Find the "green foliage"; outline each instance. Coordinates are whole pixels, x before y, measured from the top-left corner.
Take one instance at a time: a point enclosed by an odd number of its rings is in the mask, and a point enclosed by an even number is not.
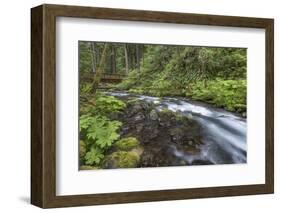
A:
[[[99,113],[105,114],[114,112],[118,112],[125,108],[126,106],[126,104],[122,101],[112,96],[108,96],[99,94],[96,98],[96,100],[95,111]]]
[[[131,93],[140,94],[145,94],[146,92],[144,89],[140,88],[131,88],[133,89],[129,89],[130,94]]]
[[[90,151],[87,152],[85,156],[85,164],[88,165],[98,165],[100,164],[104,157],[103,150],[100,150],[102,149],[96,147],[92,147],[90,150]]]
[[[192,85],[192,92],[186,94],[190,96],[194,99],[203,101],[208,102],[214,104],[219,107],[223,107],[229,111],[246,112],[246,80],[227,80],[218,79],[211,81],[206,85],[201,82],[195,83],[197,84]]]
[[[80,111],[82,113],[80,117],[80,140],[81,138],[80,147],[80,164],[83,163],[90,166],[100,166],[108,150],[112,147],[114,142],[118,140],[120,136],[118,131],[122,124],[120,121],[110,120],[106,115],[110,113],[118,112],[126,106],[125,103],[111,96],[107,96],[99,94],[97,94],[94,98],[90,100],[88,104],[84,104]]]
[[[82,74],[86,72],[92,72],[94,67],[94,70],[96,70],[100,62],[102,55],[102,51],[107,43],[108,47],[108,48],[110,52],[106,57],[107,62],[104,68],[103,72],[108,73],[112,73],[114,70],[116,73],[125,74],[124,44],[113,43],[93,42],[84,41],[80,41],[79,44],[79,66],[80,74]],[[132,45],[128,45],[130,50],[129,54],[135,53],[136,49],[134,44],[130,44]],[[132,60],[131,59],[130,69],[134,68],[136,62]]]
[[[143,62],[140,72],[133,71],[129,74],[128,78],[118,85],[118,88],[127,90],[132,93],[140,94],[144,94],[161,97],[166,96],[188,96],[194,99],[204,101],[226,109],[231,111],[242,112],[246,111],[246,65],[247,60],[246,55],[246,49],[238,48],[218,48],[196,47],[173,46],[155,45],[147,45]]]
[[[130,89],[137,86],[139,82],[138,83],[139,75],[140,73],[135,70],[133,70],[127,75],[126,79],[125,79],[119,84],[117,86],[118,89]]]
[[[84,96],[88,94],[90,93],[88,92],[90,92],[92,87],[91,84],[87,83],[80,83],[80,96]]]
[[[79,42],[79,70],[81,74],[82,74],[88,71],[91,71],[92,65],[91,58],[91,54],[88,42]]]
[[[161,96],[159,97],[166,95],[167,95],[168,92],[171,91],[172,85],[171,81],[169,81],[162,78],[164,77],[159,76],[159,78],[156,78],[155,82],[154,80],[149,91],[149,93],[155,96]]]
[[[139,141],[135,138],[133,137],[129,137],[127,138],[123,138],[115,143],[115,147],[120,150],[127,151],[128,151],[138,146],[139,145]]]
[[[99,115],[106,116],[111,113],[117,113],[122,111],[126,106],[125,102],[122,101],[118,99],[113,96],[106,95],[99,93],[97,93],[92,99],[91,98],[87,104],[80,104],[80,110],[81,114],[86,114]]]
[[[106,73],[125,73],[129,75],[119,84],[114,86],[114,89],[126,90],[132,93],[149,95],[161,97],[166,96],[186,96],[196,100],[207,102],[219,107],[222,107],[230,111],[241,112],[246,112],[246,70],[247,66],[246,49],[240,48],[223,48],[195,47],[164,45],[124,44],[111,43],[106,45],[110,54],[105,55],[105,64],[102,71]],[[91,93],[92,84],[83,82],[83,77],[80,86],[80,151],[79,155],[80,159],[80,164],[86,168],[104,167],[104,162],[109,160],[117,167],[121,168],[136,167],[139,156],[131,150],[138,147],[139,143],[136,138],[131,137],[120,139],[119,130],[122,122],[110,119],[116,113],[121,113],[126,106],[124,102],[112,96],[98,93],[95,94]],[[105,43],[95,42],[79,42],[79,70],[82,77],[85,72],[91,72],[96,71],[101,58]],[[180,122],[183,118],[176,114],[175,118]],[[164,109],[161,113],[166,114],[173,113]],[[139,100],[128,100],[127,105],[128,103]],[[110,153],[117,148],[118,152]]]
[[[111,121],[107,118],[103,116],[96,116],[82,115],[80,118],[80,131],[85,131],[87,140],[86,143],[94,144],[100,148],[103,149],[108,148],[112,146],[113,142],[119,138],[119,133],[118,135],[117,131],[122,124],[121,122],[117,121]]]
[[[106,57],[106,65],[104,69],[105,74],[114,72],[124,74],[127,63],[129,70],[127,79],[119,85],[119,89],[131,89],[136,87],[140,87],[148,89],[153,87],[157,88],[156,80],[162,79],[161,82],[169,81],[175,89],[181,89],[188,83],[194,82],[200,80],[212,80],[218,77],[225,79],[246,79],[246,63],[247,61],[245,48],[222,48],[200,47],[177,46],[169,45],[129,44],[107,43],[110,53]],[[101,42],[81,42],[79,44],[80,73],[89,72],[93,72],[93,65],[98,65],[105,43]],[[127,58],[125,52],[127,49]],[[162,85],[160,89],[164,86]]]

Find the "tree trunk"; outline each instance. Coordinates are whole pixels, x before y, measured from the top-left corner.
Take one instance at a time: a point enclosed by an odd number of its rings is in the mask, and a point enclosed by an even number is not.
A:
[[[94,78],[92,85],[92,87],[91,91],[94,95],[96,92],[101,79],[103,71],[106,65],[106,60],[108,52],[108,46],[107,42],[104,46],[103,53],[102,51],[101,59],[99,65],[96,70]]]
[[[146,46],[142,45],[142,64],[143,68],[145,64],[145,47]]]
[[[95,47],[95,54],[96,58],[95,56],[96,62],[95,60],[96,66],[97,67],[98,66],[100,59],[100,53],[99,48],[100,50],[99,45],[96,44]]]
[[[95,46],[94,42],[90,42],[90,49],[91,55],[90,53],[91,57],[91,62],[92,68],[92,72],[95,72],[96,70],[96,59],[95,54],[96,56],[95,51]]]
[[[112,73],[114,73],[115,75],[116,71],[116,54],[115,47],[116,46],[112,45],[111,52],[111,69]]]
[[[129,68],[130,66],[131,70],[134,70],[136,67],[136,59],[135,54],[136,56],[135,52],[136,54],[135,47],[133,45],[129,45],[129,52],[130,64]]]
[[[136,45],[136,67],[138,72],[140,72],[140,47],[137,43]]]
[[[127,75],[129,72],[129,66],[128,53],[127,44],[124,44],[124,48],[125,58],[125,69]]]

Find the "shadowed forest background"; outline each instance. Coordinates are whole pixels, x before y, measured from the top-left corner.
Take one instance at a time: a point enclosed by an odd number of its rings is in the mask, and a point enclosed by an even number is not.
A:
[[[79,46],[80,105],[80,169],[115,168],[127,168],[165,166],[215,164],[245,162],[244,158],[235,159],[232,154],[222,153],[222,148],[226,152],[234,152],[232,149],[224,147],[222,143],[225,139],[215,142],[210,133],[203,132],[200,120],[209,111],[222,117],[231,117],[227,113],[232,113],[241,122],[245,122],[246,112],[246,60],[246,49],[240,48],[220,48],[165,45],[131,44],[84,42],[80,41]],[[239,132],[233,136],[241,139],[245,129],[233,130],[234,126],[228,126],[230,121],[214,120],[214,124],[222,128],[218,131]],[[202,158],[203,152],[211,142],[213,149],[207,152],[217,153],[223,157]],[[242,152],[244,157],[246,156],[245,149],[236,144],[239,148],[238,152]],[[204,122],[208,122],[215,117],[213,116]],[[165,142],[164,137],[171,138]],[[130,125],[134,125],[135,129],[131,129]],[[235,148],[235,143],[230,145]]]

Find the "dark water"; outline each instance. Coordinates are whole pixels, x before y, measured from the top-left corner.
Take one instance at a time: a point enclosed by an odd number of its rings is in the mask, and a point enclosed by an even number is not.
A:
[[[136,95],[120,92],[111,92],[106,94],[118,97],[125,96],[131,96],[145,102],[152,102],[156,105],[156,110],[160,111],[166,108],[174,112],[178,112],[185,116],[198,122],[202,128],[202,139],[204,143],[201,148],[201,151],[197,154],[189,155],[179,150],[174,146],[170,147],[172,151],[172,154],[185,161],[190,163],[193,162],[208,161],[214,164],[246,163],[247,159],[247,153],[246,132],[247,128],[246,123],[246,119],[241,117],[238,115],[203,103],[191,101],[179,98],[162,98],[140,95]]]

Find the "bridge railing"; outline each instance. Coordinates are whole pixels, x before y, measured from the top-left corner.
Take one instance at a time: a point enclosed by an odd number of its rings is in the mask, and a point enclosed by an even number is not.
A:
[[[102,78],[111,79],[122,79],[126,77],[126,75],[122,74],[118,74],[114,73],[110,74],[112,73],[102,73]]]
[[[102,73],[101,77],[101,81],[107,82],[106,81],[112,82],[110,81],[115,81],[119,82],[123,80],[127,75],[123,74],[111,73]],[[93,72],[86,72],[81,75],[81,79],[85,80],[86,81],[90,81],[94,79],[95,73]]]

